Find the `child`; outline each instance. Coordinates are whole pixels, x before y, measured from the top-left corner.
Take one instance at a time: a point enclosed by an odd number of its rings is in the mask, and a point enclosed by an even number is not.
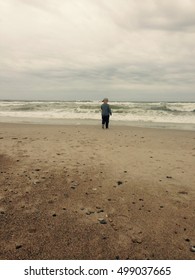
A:
[[[109,103],[108,105],[108,98],[105,98],[101,101],[104,102],[101,106],[102,116],[102,127],[104,130],[104,126],[106,123],[106,129],[108,129],[109,120],[109,116],[113,114],[112,113]]]

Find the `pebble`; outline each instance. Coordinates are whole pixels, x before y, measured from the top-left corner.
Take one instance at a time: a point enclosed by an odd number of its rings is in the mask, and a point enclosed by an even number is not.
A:
[[[123,182],[121,181],[117,181],[118,186],[119,185],[123,184]]]
[[[36,180],[32,183],[35,185],[40,183],[40,181],[38,180]]]
[[[22,246],[23,245],[20,244],[16,245],[16,249],[20,249]]]
[[[193,252],[195,252],[195,246],[193,246],[189,249]]]
[[[107,224],[107,221],[103,218],[99,218],[98,220],[100,223],[101,224]]]

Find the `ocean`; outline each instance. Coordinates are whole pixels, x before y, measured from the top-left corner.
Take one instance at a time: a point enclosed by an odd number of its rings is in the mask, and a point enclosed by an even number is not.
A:
[[[57,124],[64,124],[73,123],[77,124],[88,123],[99,124],[101,117],[101,112],[100,107],[103,102],[97,101],[0,101],[0,122],[44,123]],[[132,125],[136,126],[149,127],[176,128],[183,129],[195,130],[195,102],[124,102],[114,101],[109,103],[112,109],[113,114],[111,120],[115,124]]]

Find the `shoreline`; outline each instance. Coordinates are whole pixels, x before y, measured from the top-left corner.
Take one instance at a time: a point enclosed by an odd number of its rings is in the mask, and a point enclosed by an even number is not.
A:
[[[194,141],[195,135],[193,131],[154,129],[113,125],[109,131],[103,130],[99,125],[68,125],[8,124],[0,123],[0,236],[0,259],[117,259],[195,259],[195,254],[189,250],[195,243],[194,222],[195,180],[194,176],[195,148]]]
[[[12,124],[21,124],[54,125],[75,125],[79,126],[79,125],[83,126],[88,125],[101,125],[101,119],[54,119],[26,118],[27,119],[23,118],[16,117],[18,118],[10,117],[1,117],[0,120],[0,124],[7,124],[5,123]],[[195,131],[195,124],[191,123],[186,123],[156,122],[130,121],[112,120],[111,118],[110,123],[110,127],[119,126],[136,127],[143,128],[166,129],[170,130]]]

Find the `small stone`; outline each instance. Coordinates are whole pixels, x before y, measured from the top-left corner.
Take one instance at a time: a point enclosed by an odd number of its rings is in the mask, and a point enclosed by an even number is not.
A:
[[[39,171],[42,170],[38,168],[36,169],[35,170],[35,171]]]
[[[38,180],[36,180],[32,183],[35,185],[40,183],[40,181]]]
[[[101,224],[107,224],[107,221],[103,218],[99,218],[98,220],[100,223]]]
[[[193,246],[189,249],[193,252],[195,252],[195,246]]]
[[[16,245],[16,249],[20,249],[22,246],[23,245],[20,244]]]
[[[121,181],[117,181],[118,186],[119,185],[123,184],[123,182]]]
[[[186,242],[190,242],[190,239],[188,238],[185,239]]]
[[[172,176],[166,176],[166,178],[171,179],[172,179]]]

